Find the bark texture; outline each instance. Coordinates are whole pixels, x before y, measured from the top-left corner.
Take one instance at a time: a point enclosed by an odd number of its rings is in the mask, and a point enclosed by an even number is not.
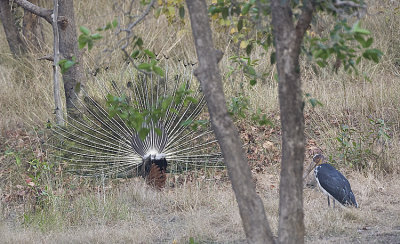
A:
[[[80,118],[80,113],[76,110],[79,106],[78,97],[81,93],[80,91],[86,83],[81,72],[80,55],[78,47],[76,28],[75,22],[73,0],[60,0],[58,4],[59,17],[57,22],[59,35],[59,44],[60,58],[71,60],[75,57],[76,63],[62,75],[64,86],[66,101],[66,105],[68,116],[75,118]],[[48,9],[42,8],[26,0],[13,0],[19,5],[26,10],[31,12],[45,19],[47,22],[52,23],[53,21],[51,16],[53,11]]]
[[[26,10],[34,14],[43,18],[49,23],[51,24],[52,22],[51,13],[52,15],[52,10],[48,9],[42,8],[26,0],[15,0],[13,1]]]
[[[305,145],[303,108],[304,106],[301,87],[299,57],[301,45],[304,34],[310,23],[312,18],[313,6],[311,1],[303,1],[304,5],[301,16],[299,18],[296,26],[293,20],[293,16],[290,5],[290,1],[273,0],[271,3],[272,23],[274,32],[278,77],[279,77],[279,96],[282,138],[282,155],[280,181],[279,227],[279,243],[296,244],[304,243],[304,237],[305,231],[304,227],[303,200],[303,168]]]
[[[194,73],[201,83],[202,90],[205,95],[213,129],[219,142],[232,184],[238,204],[243,226],[249,243],[275,243],[266,216],[263,204],[260,198],[255,191],[255,186],[252,179],[250,168],[247,162],[237,130],[228,114],[217,60],[217,53],[213,47],[210,25],[208,21],[207,7],[204,0],[186,0],[190,16],[192,30],[199,62],[199,66]]]
[[[3,25],[3,26],[8,44],[11,51],[15,56],[20,56],[26,52],[26,45],[19,33],[16,25],[15,25],[13,16],[11,12],[11,7],[9,3],[9,0],[0,0],[0,19]]]
[[[36,15],[25,9],[24,8],[23,27],[23,34],[27,43],[28,43],[29,48],[34,51],[39,51],[42,49],[42,45],[44,42],[44,36],[42,30],[42,23],[40,22],[40,18]],[[37,0],[30,0],[31,3],[37,5],[39,1]]]
[[[79,104],[78,100],[78,96],[81,94],[80,89],[84,88],[85,83],[84,78],[81,71],[80,58],[80,54],[78,49],[78,45],[76,27],[74,13],[74,9],[73,0],[59,0],[59,16],[58,20],[59,42],[59,50],[62,58],[70,60],[75,56],[77,64],[74,65],[69,69],[62,75],[63,79],[66,99],[66,106],[68,115],[74,118],[78,118],[80,114],[76,108]]]

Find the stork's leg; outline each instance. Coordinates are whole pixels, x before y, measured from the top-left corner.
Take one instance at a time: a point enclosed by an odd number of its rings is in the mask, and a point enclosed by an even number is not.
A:
[[[333,199],[333,208],[335,208],[335,199]]]
[[[327,197],[328,201],[328,207],[330,207],[330,201],[329,196]]]

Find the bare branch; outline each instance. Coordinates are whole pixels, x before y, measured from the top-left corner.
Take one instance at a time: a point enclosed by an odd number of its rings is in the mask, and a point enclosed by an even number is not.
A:
[[[330,8],[337,13],[340,17],[344,18],[348,18],[356,16],[359,18],[363,17],[367,12],[367,5],[365,4],[360,4],[352,1],[336,0],[330,3]],[[349,10],[349,8],[352,9],[351,14],[345,9]]]
[[[131,23],[124,29],[120,29],[120,31],[115,35],[117,35],[121,32],[126,32],[126,36],[119,41],[118,40],[118,45],[121,49],[132,64],[135,68],[143,73],[148,74],[150,74],[148,72],[141,70],[136,66],[134,61],[126,49],[129,46],[134,35],[133,34],[132,29],[146,17],[149,13],[151,9],[154,5],[156,1],[157,0],[152,0],[149,4],[145,10],[135,21]]]
[[[53,62],[54,60],[54,59],[53,55],[48,55],[41,57],[36,60],[47,60]]]
[[[367,6],[364,4],[358,4],[352,1],[345,1],[339,0],[335,0],[334,5],[337,7],[347,7],[360,8],[364,8]]]
[[[53,19],[52,23],[54,40],[53,51],[54,49],[53,68],[53,87],[55,103],[56,109],[55,108],[56,118],[56,123],[61,126],[63,126],[64,122],[62,106],[60,91],[60,87],[59,72],[58,64],[60,60],[60,39],[57,22],[59,9],[58,11],[58,9],[59,5],[58,0],[54,0]]]
[[[305,33],[311,22],[315,5],[315,1],[309,0],[308,1],[304,1],[302,12],[296,25],[296,45],[300,45],[303,39]]]
[[[34,14],[43,18],[48,22],[51,24],[52,23],[52,19],[51,16],[53,12],[52,10],[44,8],[38,6],[33,4],[26,0],[15,0],[13,1],[26,10]]]

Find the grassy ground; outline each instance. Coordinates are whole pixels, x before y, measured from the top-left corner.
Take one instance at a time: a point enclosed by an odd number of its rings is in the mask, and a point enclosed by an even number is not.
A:
[[[108,243],[112,242],[157,243],[187,243],[191,237],[198,243],[243,243],[244,236],[236,203],[225,171],[191,172],[181,175],[169,175],[167,187],[162,191],[152,190],[140,179],[119,180],[85,179],[65,174],[62,165],[55,165],[42,144],[49,137],[44,125],[47,120],[53,118],[53,105],[51,79],[51,64],[36,59],[52,51],[47,43],[45,49],[22,60],[16,60],[10,55],[5,38],[0,38],[0,207],[0,235],[5,243]],[[380,1],[379,6],[372,2],[369,15],[363,21],[363,25],[374,33],[375,46],[386,54],[379,64],[361,62],[360,71],[367,74],[371,82],[359,76],[322,69],[311,69],[308,60],[302,60],[303,90],[319,100],[325,106],[313,108],[308,103],[305,110],[307,145],[307,164],[316,150],[322,150],[349,179],[359,205],[360,209],[328,208],[325,197],[316,189],[304,188],[304,200],[306,241],[310,243],[400,243],[400,187],[399,144],[400,120],[399,35],[400,23],[399,12],[393,1]],[[275,235],[277,231],[279,179],[280,137],[277,86],[274,80],[275,68],[270,66],[269,59],[261,56],[261,50],[256,50],[253,58],[261,58],[258,69],[271,72],[270,78],[251,88],[240,73],[224,79],[225,89],[228,99],[241,93],[250,100],[250,112],[262,109],[276,125],[272,127],[257,126],[248,121],[237,121],[252,169],[258,193],[262,197],[269,220]],[[150,18],[137,29],[147,47],[174,59],[196,60],[189,24],[174,23],[171,27],[162,16],[158,19]],[[101,71],[96,78],[104,81],[122,78],[120,54],[105,55],[101,52],[106,43],[113,43],[112,37],[107,37],[90,52],[84,52],[83,62],[87,79],[93,81],[92,71],[99,67]],[[107,2],[89,1],[75,1],[77,24],[95,28],[113,19],[116,12]],[[224,75],[232,64],[229,60],[237,45],[229,41],[229,30],[221,29],[213,22],[215,44],[226,53],[219,65]],[[322,15],[316,31],[324,32],[330,26],[330,19]],[[48,25],[44,31],[50,44],[51,29]],[[106,65],[110,67],[106,73],[103,69]],[[338,143],[339,138],[348,143]],[[383,138],[383,132],[391,138]]]

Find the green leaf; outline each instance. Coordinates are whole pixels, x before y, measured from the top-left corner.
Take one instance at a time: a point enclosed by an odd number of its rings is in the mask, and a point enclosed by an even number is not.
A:
[[[139,67],[137,68],[146,70],[150,71],[151,69],[151,65],[147,63],[142,63],[137,66]]]
[[[249,55],[250,55],[253,47],[253,44],[251,42],[247,45],[246,50],[246,54]]]
[[[83,26],[80,26],[79,28],[82,33],[86,35],[90,35],[90,30],[87,28]]]
[[[370,31],[365,29],[360,28],[360,23],[361,22],[357,21],[353,24],[352,30],[355,34],[356,33],[368,35],[370,34]]]
[[[144,50],[144,51],[150,58],[155,59],[156,57],[156,55],[151,51],[147,49]]]
[[[139,131],[139,137],[141,140],[145,140],[150,130],[147,128],[141,128]]]
[[[251,79],[253,80],[250,80],[250,85],[252,86],[256,85],[257,81],[255,79]]]
[[[95,33],[97,34],[94,34],[90,36],[93,40],[97,40],[103,38],[99,33]]]
[[[161,129],[157,128],[154,128],[154,130],[158,136],[162,136],[162,132]]]
[[[179,15],[181,19],[183,19],[185,15],[185,10],[184,6],[180,6],[179,11]]]
[[[154,65],[152,68],[155,73],[162,77],[164,77],[164,70],[158,66]]]
[[[117,27],[118,23],[117,19],[114,19],[112,22],[112,24],[114,28]]]
[[[193,123],[193,120],[189,119],[184,121],[181,123],[182,128],[183,127],[187,126]]]
[[[79,49],[81,49],[85,47],[89,39],[89,36],[82,34],[81,34],[78,39],[78,43]]]
[[[135,44],[136,45],[140,47],[140,49],[143,45],[143,41],[142,38],[139,37]]]
[[[239,19],[238,23],[237,24],[237,28],[239,32],[242,30],[243,26],[243,19]]]
[[[248,3],[246,4],[245,4],[242,10],[242,15],[246,15],[248,13],[251,6],[251,5],[252,4]]]
[[[227,19],[227,18],[229,14],[229,8],[225,7],[223,8],[222,9],[222,13],[221,11],[222,17],[223,19]]]
[[[93,47],[93,40],[91,39],[89,39],[87,43],[88,45],[88,50],[90,51]]]
[[[220,9],[219,8],[215,6],[211,6],[209,9],[209,13],[212,15],[213,15],[220,12]]]
[[[368,48],[372,45],[373,41],[373,39],[371,36],[366,42],[366,46],[363,48]]]
[[[139,56],[140,51],[139,50],[135,50],[131,55],[132,58],[137,58],[138,54]]]
[[[58,62],[58,66],[59,65],[61,69],[61,73],[63,74],[67,71],[74,65],[76,64],[76,58],[74,57],[72,57],[72,60],[63,59]]]
[[[256,76],[256,72],[254,68],[250,66],[247,66],[246,73],[250,74],[248,75]]]
[[[270,56],[270,61],[271,65],[274,65],[276,61],[276,53],[274,52],[272,52]]]
[[[317,66],[319,66],[323,68],[326,67],[327,63],[323,61],[319,60],[315,62],[319,65]]]
[[[364,49],[366,45],[366,42],[362,36],[363,35],[355,35],[354,38],[361,44]]]

